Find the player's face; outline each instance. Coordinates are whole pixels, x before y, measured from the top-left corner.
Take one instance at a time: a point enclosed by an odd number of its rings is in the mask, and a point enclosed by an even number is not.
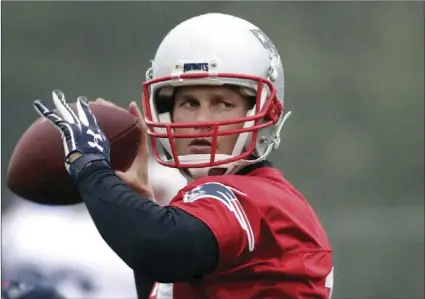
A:
[[[173,113],[173,123],[198,122],[221,121],[237,118],[245,117],[250,107],[247,99],[239,93],[238,89],[227,86],[192,86],[178,88],[176,92]],[[175,141],[178,155],[201,154],[207,154],[211,153],[212,137],[202,137],[198,138],[176,138]],[[239,134],[218,137],[216,154],[231,154]],[[176,133],[186,133],[190,134],[203,133],[212,129],[204,127],[185,128],[175,129]],[[243,127],[243,123],[220,126],[220,130],[231,130]]]

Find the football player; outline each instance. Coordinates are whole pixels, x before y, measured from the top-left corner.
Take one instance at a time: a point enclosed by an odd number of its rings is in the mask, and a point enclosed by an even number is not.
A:
[[[280,144],[280,132],[288,114],[283,114],[284,74],[281,59],[273,43],[259,28],[247,21],[230,15],[211,13],[189,19],[176,26],[164,38],[147,73],[147,80],[143,85],[143,100],[146,128],[142,128],[152,141],[152,152],[160,164],[179,169],[190,181],[165,208],[156,204],[149,184],[147,166],[148,155],[147,136],[143,133],[139,146],[139,153],[130,169],[124,173],[115,173],[110,166],[109,144],[96,122],[84,97],[77,99],[78,114],[69,108],[62,91],[53,91],[53,99],[59,113],[54,112],[38,100],[34,102],[35,109],[53,123],[62,133],[65,151],[65,166],[77,185],[94,222],[103,238],[122,260],[134,270],[139,298],[175,299],[198,298],[230,299],[241,298],[330,298],[333,285],[333,266],[331,250],[326,234],[319,220],[306,200],[266,158]],[[134,101],[128,110],[144,121]]]

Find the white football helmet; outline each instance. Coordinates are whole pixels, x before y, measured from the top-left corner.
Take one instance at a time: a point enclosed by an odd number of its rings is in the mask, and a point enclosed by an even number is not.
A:
[[[244,166],[264,159],[279,146],[281,129],[290,112],[283,116],[284,72],[280,57],[273,43],[259,28],[247,21],[234,16],[216,13],[211,13],[192,18],[181,23],[171,30],[161,42],[151,66],[146,73],[146,81],[143,85],[143,94],[142,99],[148,131],[152,144],[152,152],[159,163],[165,166],[179,168],[185,176],[191,179],[207,176],[211,168],[225,168],[225,174],[232,174]],[[164,108],[164,99],[171,101],[175,87],[192,85],[225,85],[239,86],[243,95],[257,98],[255,104],[245,117],[223,121],[186,123],[172,123],[169,108]],[[220,135],[240,134],[231,154],[216,154],[213,148],[211,154],[177,155],[174,140],[178,138],[189,138],[210,137],[214,145]],[[211,131],[195,134],[177,134],[174,128],[189,128],[192,127],[208,127]],[[244,124],[242,129],[229,131],[221,128],[227,124]]]

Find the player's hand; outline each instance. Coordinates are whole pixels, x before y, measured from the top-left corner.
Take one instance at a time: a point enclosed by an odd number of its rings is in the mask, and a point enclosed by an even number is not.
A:
[[[135,191],[140,195],[150,199],[154,200],[154,193],[149,183],[148,174],[148,157],[149,153],[147,144],[146,129],[143,117],[136,103],[132,102],[128,108],[129,113],[138,118],[141,128],[141,132],[140,141],[138,149],[138,153],[132,164],[129,169],[125,172],[120,171],[116,171],[116,174],[128,185]],[[117,105],[113,103],[102,98],[97,98],[95,102],[99,104],[110,106],[117,107]]]
[[[135,191],[140,195],[150,199],[154,200],[154,194],[152,188],[150,187],[148,175],[148,157],[149,153],[147,141],[147,137],[146,126],[142,115],[136,103],[135,102],[131,102],[128,109],[129,113],[138,118],[141,129],[141,134],[139,143],[138,148],[138,152],[132,164],[128,170],[124,172],[116,171],[117,175],[128,185]]]
[[[90,160],[106,160],[109,164],[110,160],[110,146],[108,141],[103,133],[97,124],[95,116],[92,113],[85,97],[78,97],[77,104],[77,109],[78,115],[71,109],[66,101],[64,94],[58,90],[52,92],[54,104],[58,112],[54,112],[46,106],[39,100],[34,101],[33,105],[37,112],[51,122],[60,132],[63,140],[65,155],[65,166],[68,172],[70,172],[70,166],[73,161],[81,156],[90,154]]]

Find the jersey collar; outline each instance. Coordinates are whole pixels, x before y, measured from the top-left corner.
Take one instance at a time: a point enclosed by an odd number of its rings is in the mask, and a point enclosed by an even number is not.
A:
[[[270,161],[266,160],[262,160],[264,161],[256,162],[258,163],[248,165],[236,172],[235,175],[246,175],[251,172],[258,169],[266,167],[273,168],[274,168],[273,164]]]

